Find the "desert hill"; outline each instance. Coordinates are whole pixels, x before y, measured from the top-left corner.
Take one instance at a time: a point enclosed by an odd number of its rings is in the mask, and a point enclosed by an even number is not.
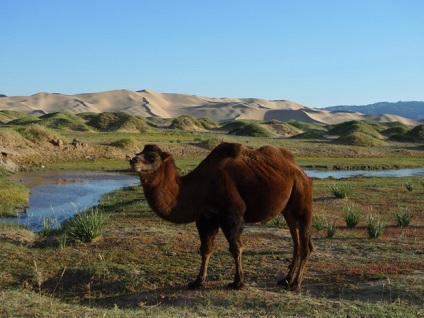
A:
[[[145,117],[175,118],[184,115],[191,115],[197,118],[207,117],[219,122],[230,120],[241,119],[271,120],[275,119],[283,122],[298,121],[317,124],[336,124],[353,120],[373,120],[383,122],[392,122],[396,121],[410,125],[416,125],[420,122],[395,115],[378,115],[370,114],[366,115],[356,112],[317,110],[286,100],[268,100],[253,98],[214,98],[183,94],[160,93],[149,90],[134,91],[126,90],[114,90],[104,92],[69,95],[44,92],[29,96],[6,96],[0,97],[0,110],[18,111],[38,116],[42,114],[64,111],[74,114],[89,112],[99,113],[106,112],[124,112]]]

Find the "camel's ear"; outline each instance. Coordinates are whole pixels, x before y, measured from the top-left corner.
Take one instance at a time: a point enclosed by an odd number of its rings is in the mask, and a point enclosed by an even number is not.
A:
[[[172,156],[170,153],[166,152],[162,152],[161,157],[162,161],[165,162],[171,158]]]

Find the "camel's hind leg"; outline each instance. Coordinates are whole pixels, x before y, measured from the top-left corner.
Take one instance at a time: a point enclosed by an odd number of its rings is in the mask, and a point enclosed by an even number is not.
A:
[[[305,269],[310,257],[310,255],[313,250],[313,248],[311,240],[310,231],[309,227],[305,228],[306,227],[299,227],[300,249],[300,261],[296,275],[294,280],[290,286],[291,290],[295,291],[299,291],[301,286]]]
[[[198,289],[205,288],[205,282],[207,275],[207,270],[210,257],[213,251],[213,243],[215,237],[219,231],[219,227],[218,223],[216,219],[208,219],[200,218],[196,223],[201,243],[200,251],[201,257],[201,265],[199,273],[196,279],[188,284],[188,289]]]
[[[310,235],[310,225],[304,226],[300,226],[289,218],[287,218],[287,222],[289,226],[292,238],[293,238],[293,257],[292,262],[288,273],[284,279],[278,281],[278,284],[286,287],[293,291],[299,291],[301,286],[305,269],[310,257],[313,248]]]
[[[289,289],[294,279],[294,274],[299,266],[300,260],[300,248],[301,244],[300,243],[299,234],[296,223],[296,220],[292,219],[290,215],[284,215],[289,228],[292,237],[293,243],[293,252],[292,261],[289,267],[289,271],[285,277],[285,278],[277,282],[277,284],[281,285]]]
[[[312,251],[313,247],[311,242],[310,229],[312,221],[312,184],[309,179],[305,179],[305,183],[299,182],[294,188],[288,204],[282,212],[289,226],[294,245],[293,248],[293,259],[287,276],[282,280],[278,282],[280,284],[290,288],[293,291],[299,291],[302,281],[304,272]]]

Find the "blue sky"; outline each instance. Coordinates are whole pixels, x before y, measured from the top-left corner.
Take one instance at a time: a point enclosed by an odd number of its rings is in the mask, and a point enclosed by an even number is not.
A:
[[[40,92],[72,94],[120,89],[138,90],[147,89],[165,93],[179,93],[215,97],[253,97],[269,99],[288,99],[309,107],[322,107],[336,105],[360,105],[383,101],[397,101],[424,100],[424,1],[418,0],[322,0],[276,1],[228,0],[152,0],[148,1],[72,0],[0,0],[0,93],[10,96],[34,94]]]

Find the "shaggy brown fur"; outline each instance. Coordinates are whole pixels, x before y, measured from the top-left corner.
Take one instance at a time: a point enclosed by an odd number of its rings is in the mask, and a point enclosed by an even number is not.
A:
[[[175,166],[172,156],[155,145],[146,145],[143,151],[130,160],[131,167],[139,174],[146,198],[152,209],[161,217],[171,222],[178,223],[196,222],[201,244],[200,250],[202,261],[200,271],[196,279],[187,286],[191,289],[205,288],[208,262],[213,250],[213,241],[220,227],[229,243],[229,249],[235,260],[235,281],[228,286],[233,289],[240,289],[244,287],[244,279],[242,267],[242,247],[241,236],[245,222],[265,222],[282,213],[288,224],[294,244],[293,257],[289,272],[284,279],[278,282],[294,291],[300,290],[304,271],[312,250],[310,231],[312,212],[312,182],[295,162],[293,156],[288,150],[271,146],[265,146],[255,150],[248,149],[237,143],[223,143],[218,146],[191,172],[181,177]]]

